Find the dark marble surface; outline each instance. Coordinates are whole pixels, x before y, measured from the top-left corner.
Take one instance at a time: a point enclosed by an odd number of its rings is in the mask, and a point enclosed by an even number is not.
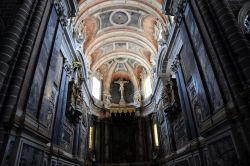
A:
[[[201,69],[201,74],[203,74],[207,89],[208,89],[209,93],[210,100],[212,104],[214,111],[217,111],[223,107],[223,101],[219,87],[213,71],[210,59],[205,47],[203,40],[196,23],[193,15],[189,7],[189,5],[186,10],[185,15],[187,27],[187,29],[191,35],[191,41],[194,47],[194,49],[196,53],[197,59],[197,63],[200,65]]]
[[[228,136],[221,139],[211,144],[209,147],[211,158],[213,158],[212,162],[211,160],[210,163],[214,166],[239,166],[240,164],[238,160],[236,152],[234,147],[233,144],[232,140],[230,136]]]
[[[33,147],[27,144],[24,144],[22,150],[20,159],[19,164],[19,166],[41,166],[43,162],[43,151],[39,149]]]
[[[60,28],[59,29],[56,39],[51,59],[49,66],[49,69],[47,77],[43,96],[41,108],[39,118],[39,120],[49,128],[51,126],[53,118],[55,114],[56,105],[58,97],[59,89],[60,87],[61,75],[63,68],[63,57],[59,52],[61,44],[62,34]]]
[[[188,33],[184,23],[181,26],[181,34],[183,41],[185,44],[182,50],[180,55],[181,63],[184,73],[185,79],[185,85],[184,85],[187,89],[188,90],[189,99],[188,99],[191,104],[194,110],[194,106],[198,104],[200,106],[202,117],[202,121],[206,120],[209,117],[210,113],[210,108],[202,79],[201,75],[201,71],[199,69],[197,65],[197,62],[195,58],[194,51],[190,42],[190,37]],[[197,97],[197,100],[192,100],[192,97]],[[188,89],[190,86],[189,91]],[[198,103],[193,103],[196,102]]]
[[[34,75],[33,82],[31,88],[30,95],[28,100],[27,109],[28,112],[35,117],[37,116],[38,106],[39,104],[42,91],[43,84],[46,74],[46,69],[48,64],[48,60],[50,55],[50,53],[52,46],[52,41],[55,31],[56,26],[58,21],[57,19],[57,15],[55,9],[53,9],[48,23],[47,28],[41,50],[39,56],[38,62]]]

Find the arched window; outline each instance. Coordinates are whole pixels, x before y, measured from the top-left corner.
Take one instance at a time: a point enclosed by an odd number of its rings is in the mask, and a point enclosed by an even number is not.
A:
[[[95,98],[99,100],[100,100],[101,94],[101,81],[95,77],[93,77],[92,80],[92,94],[94,97]]]
[[[152,93],[152,89],[150,76],[149,76],[145,79],[144,84],[144,94],[145,98],[148,98]]]

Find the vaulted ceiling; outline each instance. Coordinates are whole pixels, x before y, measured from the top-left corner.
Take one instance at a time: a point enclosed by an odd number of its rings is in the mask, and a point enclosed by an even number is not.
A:
[[[166,26],[166,17],[161,13],[162,0],[80,0],[79,15],[76,19],[76,26],[78,29],[79,35],[84,38],[83,48],[85,55],[88,60],[90,68],[93,74],[101,76],[103,80],[104,89],[109,90],[111,81],[121,78],[131,81],[136,89],[140,89],[142,78],[151,74],[156,61],[158,48],[158,42],[161,30]]]

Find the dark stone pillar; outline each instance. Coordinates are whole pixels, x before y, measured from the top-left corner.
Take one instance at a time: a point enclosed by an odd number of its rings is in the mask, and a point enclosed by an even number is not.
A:
[[[147,144],[147,158],[150,162],[152,159],[153,145],[153,141],[152,136],[153,138],[152,126],[151,128],[152,124],[151,120],[148,116],[146,119],[146,135],[145,135],[147,139],[146,138]]]
[[[173,152],[177,151],[176,150],[176,144],[174,135],[173,126],[170,120],[167,118],[166,121],[168,122],[166,122],[168,130],[169,140],[170,145],[169,148],[170,146],[170,151]]]
[[[9,68],[14,64],[10,64],[16,62],[18,50],[20,50],[21,47],[23,42],[23,38],[24,38],[30,24],[31,19],[33,14],[34,14],[34,10],[31,10],[36,7],[37,3],[38,0],[24,0],[26,1],[22,1],[22,3],[20,7],[17,12],[17,15],[16,15],[12,26],[10,26],[6,33],[3,37],[0,46],[0,50],[2,50],[0,53],[1,74],[0,77],[0,88],[1,96],[0,98],[3,99],[3,96],[6,91],[5,87],[3,85],[9,81],[5,79],[8,75],[9,73]],[[0,100],[0,108],[1,108],[3,100]]]
[[[57,109],[56,111],[54,123],[53,132],[52,142],[58,145],[60,145],[61,137],[61,135],[63,131],[63,126],[65,114],[66,109],[67,99],[68,89],[69,77],[66,70],[63,70],[62,77],[61,85],[60,90],[59,96]]]
[[[27,68],[31,55],[34,43],[35,43],[39,26],[42,20],[44,11],[47,3],[47,0],[43,1],[33,2],[34,12],[31,11],[30,15],[26,23],[22,22],[22,23],[26,24],[26,28],[23,29],[23,34],[26,34],[25,39],[20,39],[20,43],[18,47],[22,46],[21,50],[20,48],[20,52],[18,55],[18,51],[14,53],[17,55],[10,60],[13,61],[11,65],[8,73],[9,77],[12,75],[11,79],[9,81],[9,87],[2,91],[2,92],[6,90],[7,90],[6,97],[4,104],[5,105],[3,109],[8,109],[8,115],[6,112],[4,116],[10,118],[11,114],[9,113],[15,113],[14,110],[16,106],[18,99],[18,97],[22,87],[23,80],[25,76]],[[10,46],[11,46],[15,45],[14,41]],[[18,27],[18,30],[21,30],[21,27]],[[18,22],[20,23],[20,19]],[[27,27],[29,24],[29,28]],[[26,2],[25,0],[24,3]]]
[[[105,128],[104,132],[105,130],[105,136],[104,134],[105,139],[104,143],[103,147],[104,145],[104,162],[107,163],[110,161],[110,156],[109,158],[110,153],[109,148],[110,143],[109,139],[111,138],[109,138],[110,134],[109,129],[110,128],[108,119],[105,119],[104,122]]]
[[[71,153],[75,156],[77,156],[78,152],[78,147],[80,146],[79,141],[80,136],[79,133],[79,127],[80,127],[79,123],[77,123],[73,126],[75,127],[74,131],[74,135],[73,148],[73,153]]]
[[[96,156],[97,162],[101,162],[102,158],[102,155],[104,155],[101,150],[101,147],[102,143],[101,138],[102,140],[104,136],[101,134],[102,132],[101,120],[97,119],[99,120],[96,120],[95,124],[94,137],[94,152]]]
[[[143,131],[142,124],[143,119],[140,117],[137,118],[137,121],[136,125],[137,123],[136,140],[136,153],[137,157],[136,160],[139,161],[143,161],[143,150],[145,145],[143,143],[143,138],[142,140],[143,134],[142,135]]]

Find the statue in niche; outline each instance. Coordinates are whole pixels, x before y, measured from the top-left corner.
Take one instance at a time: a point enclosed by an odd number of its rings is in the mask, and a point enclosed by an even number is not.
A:
[[[111,99],[112,99],[110,94],[105,94],[104,97],[104,106],[107,108],[111,106]]]
[[[137,91],[136,93],[135,91],[134,99],[134,103],[136,106],[140,106],[141,104],[141,95],[139,91]]]
[[[163,26],[158,18],[157,18],[155,22],[154,28],[155,30],[154,37],[158,42],[159,45],[162,46],[165,44],[166,44],[169,34],[168,33],[163,27]]]
[[[154,29],[154,37],[157,41],[159,39],[159,35],[162,29],[162,26],[159,19],[158,18],[155,20]]]
[[[161,34],[162,38],[158,40],[159,45],[162,46],[167,43],[167,40],[169,35],[167,31],[163,30],[162,29]]]
[[[128,83],[128,81],[124,81],[120,78],[117,82],[116,80],[115,83],[120,85],[119,92],[120,90],[121,98],[119,104],[122,105],[126,104],[125,103],[124,96],[124,84]]]
[[[86,29],[86,25],[84,25],[80,24],[82,25],[77,28],[76,27],[73,31],[73,38],[75,41],[77,45],[79,50],[81,50],[82,46],[83,48],[87,37]],[[79,27],[84,27],[82,28],[84,29],[80,30],[82,29]]]
[[[68,103],[68,116],[71,120],[76,121],[74,120],[78,121],[79,120],[81,115],[82,115],[83,103],[82,88],[81,88],[83,77],[82,79],[81,68],[81,63],[77,61],[76,61],[72,63],[72,81],[69,82]]]

